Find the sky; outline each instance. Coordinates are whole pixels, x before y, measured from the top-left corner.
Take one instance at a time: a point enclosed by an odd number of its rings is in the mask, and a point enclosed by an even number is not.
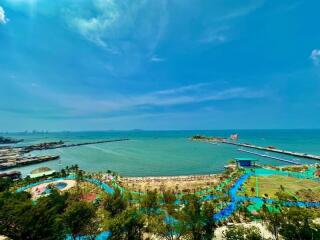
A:
[[[320,128],[320,31],[318,18],[320,5],[319,0],[256,0],[252,1],[208,0],[199,1],[189,0],[137,0],[133,1],[103,0],[0,0],[0,131],[47,130],[51,131],[114,130],[144,129],[149,130],[224,129],[263,129]]]

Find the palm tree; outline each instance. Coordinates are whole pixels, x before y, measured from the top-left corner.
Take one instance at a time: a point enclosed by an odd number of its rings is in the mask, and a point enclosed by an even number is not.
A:
[[[251,187],[251,192],[254,196],[255,190],[255,188],[253,187]]]

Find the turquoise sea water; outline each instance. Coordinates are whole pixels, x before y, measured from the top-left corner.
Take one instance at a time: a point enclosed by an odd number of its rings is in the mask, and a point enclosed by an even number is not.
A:
[[[72,143],[106,139],[129,138],[129,141],[99,144],[69,148],[50,150],[32,153],[33,155],[44,154],[59,154],[61,157],[61,167],[74,164],[78,164],[83,169],[87,171],[106,171],[109,169],[118,172],[122,175],[127,176],[150,176],[200,174],[204,174],[221,172],[228,161],[235,157],[243,157],[248,156],[256,158],[262,163],[266,164],[283,165],[287,164],[276,160],[262,158],[237,151],[238,147],[222,144],[214,145],[206,143],[189,141],[188,138],[196,134],[226,137],[233,133],[239,133],[239,142],[246,142],[263,146],[267,146],[271,145],[282,149],[303,152],[320,155],[320,130],[222,130],[220,131],[124,131],[90,132],[70,132],[34,134],[29,133],[23,134],[2,134],[2,135],[26,139],[20,145],[36,143],[47,141],[61,140]],[[25,174],[38,167],[47,166],[56,170],[60,169],[59,161],[52,161],[43,163],[14,169],[11,170],[18,170]],[[316,163],[313,160],[299,159],[283,155],[282,158],[294,159],[303,163]]]

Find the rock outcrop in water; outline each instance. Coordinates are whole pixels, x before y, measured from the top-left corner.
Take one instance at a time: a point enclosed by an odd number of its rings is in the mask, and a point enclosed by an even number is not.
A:
[[[13,144],[18,143],[23,141],[23,139],[14,139],[0,136],[0,144]]]

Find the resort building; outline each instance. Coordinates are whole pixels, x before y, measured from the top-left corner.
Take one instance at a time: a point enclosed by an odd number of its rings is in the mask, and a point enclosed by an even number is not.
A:
[[[237,162],[237,167],[246,167],[244,168],[256,167],[256,162],[259,160],[252,158],[247,158],[244,157],[240,158],[235,158],[236,164]]]
[[[0,174],[0,178],[11,178],[12,180],[16,180],[21,178],[21,172],[17,171],[10,171],[12,172],[9,172],[5,173],[7,172],[1,173]]]

